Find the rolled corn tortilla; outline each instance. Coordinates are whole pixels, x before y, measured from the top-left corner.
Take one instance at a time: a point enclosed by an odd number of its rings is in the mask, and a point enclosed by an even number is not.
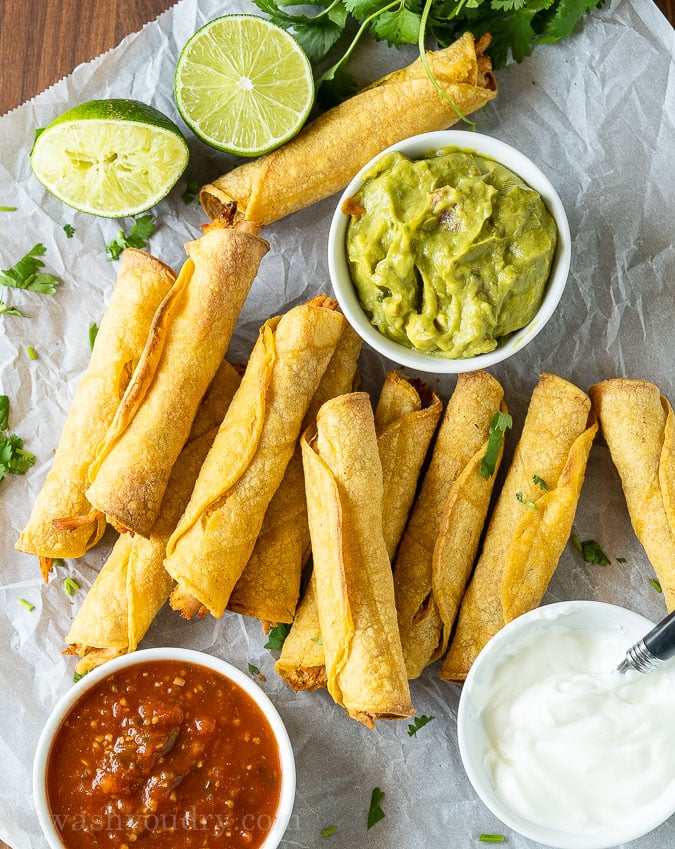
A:
[[[656,386],[646,381],[619,378],[602,382],[591,387],[589,393],[614,464],[619,474],[633,528],[655,571],[663,591],[665,602],[669,611],[675,610],[675,445],[673,408]]]
[[[394,582],[400,635],[409,678],[417,678],[427,666],[445,653],[458,607],[473,565],[488,508],[496,472],[486,479],[478,473],[486,451],[491,421],[498,411],[506,412],[503,389],[497,380],[484,371],[461,373],[449,402],[437,437],[429,466],[402,538],[394,564]]]
[[[309,556],[310,544],[301,450],[298,442],[280,485],[274,494],[266,511],[261,529],[250,558],[229,599],[228,609],[263,620],[264,628],[270,623],[292,623],[298,602],[303,568]],[[351,327],[347,325],[314,394],[303,422],[303,429],[309,425],[324,402],[335,396],[351,391],[357,378],[357,362],[361,347],[361,339]]]
[[[225,354],[236,322],[268,244],[252,232],[224,226],[213,226],[201,238],[185,245],[189,256],[174,285],[155,315],[142,358],[89,472],[91,484],[86,493],[91,504],[106,515],[117,528],[148,536],[157,518],[171,470],[187,438],[199,404]]]
[[[240,381],[239,372],[227,362],[222,362],[197,412],[189,438],[172,470],[160,513],[149,538],[127,534],[120,535],[110,555],[87,594],[73,622],[65,641],[70,645],[67,653],[80,655],[75,672],[83,674],[114,656],[134,651],[169,595],[173,582],[163,566],[167,542],[187,504],[201,467]]]
[[[426,75],[419,58],[408,67],[388,75],[311,122],[292,140],[266,156],[236,168],[201,190],[201,202],[209,217],[217,217],[225,204],[235,200],[240,215],[262,227],[340,191],[372,157],[395,142],[419,133],[444,129],[460,119],[452,104],[440,95]],[[496,97],[496,85],[490,71],[490,61],[482,52],[490,41],[488,36],[474,43],[474,37],[467,33],[447,48],[426,54],[435,79],[459,110],[466,116]]]
[[[408,380],[402,374],[392,371],[387,374],[374,415],[383,482],[383,506],[382,510],[383,534],[388,554],[391,560],[396,550],[413,502],[422,465],[442,411],[441,400],[419,380]],[[324,658],[312,579],[308,585],[275,667],[279,675],[294,689],[313,689],[326,686]]]
[[[127,249],[122,254],[116,284],[99,328],[89,363],[73,398],[59,441],[53,463],[35,503],[28,522],[15,545],[16,549],[40,556],[43,576],[46,581],[54,558],[79,558],[99,540],[105,530],[105,514],[92,508],[85,495],[88,484],[88,470],[98,447],[112,421],[143,350],[154,313],[174,282],[175,274],[170,268],[151,256],[135,249]]]
[[[482,549],[473,576],[461,602],[456,630],[441,670],[441,678],[463,681],[479,651],[504,625],[541,602],[570,534],[590,449],[598,426],[588,396],[574,385],[552,374],[543,373],[532,394],[521,435],[489,523]]]
[[[337,703],[346,708],[349,716],[372,728],[376,719],[409,718],[413,711],[397,625],[391,568],[382,529],[382,473],[372,408],[367,394],[359,392],[340,396],[323,405],[314,424],[301,437],[316,587],[316,595],[329,691]]]
[[[344,317],[320,297],[265,323],[249,360],[240,389],[230,407],[201,471],[188,506],[168,544],[165,567],[178,583],[171,596],[172,606],[188,618],[203,607],[218,618],[223,615],[233,589],[251,555],[271,498],[280,484],[292,455],[306,410],[346,326]]]

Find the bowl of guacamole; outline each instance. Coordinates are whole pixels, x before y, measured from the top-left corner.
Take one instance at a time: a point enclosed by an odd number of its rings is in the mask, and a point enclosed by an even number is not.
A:
[[[540,332],[558,304],[566,282],[570,260],[569,226],[561,201],[549,180],[525,155],[499,140],[472,132],[451,130],[417,136],[391,146],[364,167],[345,190],[333,217],[329,237],[329,269],[335,294],[348,320],[370,346],[399,364],[430,372],[462,372],[493,365],[514,354]]]

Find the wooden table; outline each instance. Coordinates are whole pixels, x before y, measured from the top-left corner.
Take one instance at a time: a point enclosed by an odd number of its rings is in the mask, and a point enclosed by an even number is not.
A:
[[[25,0],[2,0],[0,7],[0,116],[4,114],[70,73],[77,65],[94,58],[118,44],[127,34],[140,30],[143,24],[156,18],[160,13],[174,5],[175,0],[100,0],[84,3],[80,0],[40,0],[27,5]],[[672,24],[675,20],[675,0],[654,0]],[[10,849],[1,840],[0,849]]]
[[[36,0],[28,4],[23,0],[3,0],[0,4],[0,116],[71,72],[77,64],[90,60],[118,44],[127,34],[137,31],[146,23],[174,4],[175,0],[99,0],[84,3],[80,0]],[[675,0],[654,0],[671,22],[675,21]]]

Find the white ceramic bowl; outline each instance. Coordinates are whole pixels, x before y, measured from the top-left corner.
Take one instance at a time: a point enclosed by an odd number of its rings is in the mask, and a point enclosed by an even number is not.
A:
[[[473,664],[462,689],[458,713],[458,738],[460,753],[466,773],[477,794],[494,815],[510,828],[528,838],[555,849],[609,849],[647,834],[675,813],[675,792],[671,789],[643,810],[627,810],[626,820],[583,833],[544,826],[526,819],[506,804],[503,796],[497,792],[485,762],[485,752],[489,748],[481,711],[485,698],[485,687],[489,687],[496,668],[518,649],[521,638],[540,633],[552,621],[564,617],[565,627],[576,629],[619,630],[623,651],[643,637],[653,627],[653,623],[638,614],[618,606],[594,601],[571,601],[543,606],[519,617],[506,626],[486,645]],[[636,786],[641,778],[635,774]],[[623,658],[619,655],[617,663]]]
[[[363,340],[382,355],[404,366],[421,371],[437,373],[457,373],[487,368],[501,362],[519,351],[540,332],[553,313],[561,298],[567,279],[570,263],[570,234],[568,221],[560,198],[549,180],[534,163],[522,153],[507,144],[486,135],[467,131],[447,130],[414,136],[392,145],[364,166],[351,181],[340,198],[331,223],[328,242],[328,260],[330,277],[335,295],[347,319]],[[391,151],[399,151],[412,159],[424,157],[443,147],[460,148],[496,160],[517,174],[532,188],[540,194],[556,223],[558,231],[558,242],[549,278],[542,303],[534,318],[525,326],[500,342],[493,351],[464,359],[449,359],[413,350],[391,340],[379,332],[370,322],[360,303],[350,275],[346,253],[345,242],[349,216],[342,212],[343,202],[357,193],[363,182],[363,176],[381,156]]]
[[[39,823],[51,849],[64,849],[64,844],[51,816],[47,795],[47,769],[53,740],[64,719],[80,698],[95,685],[121,669],[152,661],[176,661],[202,666],[222,675],[239,686],[251,697],[264,714],[271,727],[278,744],[282,775],[280,797],[274,822],[259,849],[276,849],[284,834],[291,816],[295,797],[296,777],[294,756],[289,737],[282,720],[270,699],[250,677],[229,663],[208,654],[193,650],[178,648],[156,648],[138,651],[114,659],[91,671],[72,687],[57,703],[46,722],[39,739],[35,754],[33,770],[33,795]]]

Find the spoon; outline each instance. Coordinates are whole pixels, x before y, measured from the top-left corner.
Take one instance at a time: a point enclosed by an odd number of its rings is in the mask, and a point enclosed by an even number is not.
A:
[[[640,640],[628,649],[625,657],[617,668],[620,673],[625,673],[629,668],[644,673],[650,672],[675,655],[675,609],[662,620]]]

